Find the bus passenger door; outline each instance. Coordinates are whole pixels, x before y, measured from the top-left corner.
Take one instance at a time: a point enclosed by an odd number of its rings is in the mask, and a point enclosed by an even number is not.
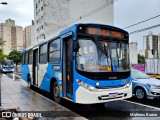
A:
[[[38,48],[34,50],[33,51],[33,84],[37,86],[38,86]]]
[[[68,38],[66,39],[64,39],[63,42],[63,48],[62,46],[63,50],[63,82],[62,80],[63,84],[63,91],[64,97],[68,97],[68,98],[72,99],[73,91],[73,41],[70,37],[70,39]]]

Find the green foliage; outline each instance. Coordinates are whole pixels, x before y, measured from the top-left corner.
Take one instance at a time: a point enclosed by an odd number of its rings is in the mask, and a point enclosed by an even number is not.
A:
[[[3,50],[4,49],[0,48],[0,63],[3,63],[7,58],[7,54],[6,56],[3,52]]]
[[[0,38],[0,46],[3,46],[5,42],[5,40],[4,42],[2,38]]]
[[[11,60],[15,60],[13,61],[17,64],[16,65],[20,62],[21,58],[21,52],[16,52],[18,51],[14,50],[10,52],[7,58]]]
[[[138,63],[141,64],[145,64],[145,57],[142,55],[138,54]]]

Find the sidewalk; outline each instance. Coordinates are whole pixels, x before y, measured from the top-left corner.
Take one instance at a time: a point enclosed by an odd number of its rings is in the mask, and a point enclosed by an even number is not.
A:
[[[13,108],[18,109],[21,111],[50,111],[54,112],[58,111],[62,113],[66,112],[70,112],[73,116],[80,116],[75,113],[74,113],[66,108],[43,96],[31,90],[27,87],[27,83],[24,81],[20,79],[13,80],[4,75],[2,75],[1,80],[1,92],[2,106],[1,108],[5,109],[9,109]],[[80,117],[74,117],[77,119],[84,119],[86,118]]]

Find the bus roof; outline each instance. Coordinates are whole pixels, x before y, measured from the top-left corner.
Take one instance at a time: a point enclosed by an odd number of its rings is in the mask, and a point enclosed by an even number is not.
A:
[[[120,28],[113,26],[104,24],[96,23],[77,23],[75,24],[74,24],[65,29],[60,32],[60,35],[62,35],[68,32],[73,31],[75,33],[76,32],[76,28],[81,25],[85,25],[88,26],[86,25],[97,26],[110,27],[113,29],[114,29],[128,33],[128,32]]]
[[[32,45],[24,50],[22,50],[22,53],[26,52],[26,50],[28,50],[39,45],[48,41],[59,36],[61,36],[68,32],[69,32],[73,31],[71,32],[76,33],[76,30],[78,26],[82,25],[86,25],[87,27],[87,25],[96,26],[111,27],[113,29],[119,30],[124,32],[128,33],[128,32],[124,30],[117,27],[116,27],[109,25],[97,23],[76,23],[72,25],[65,29],[61,30],[58,32],[52,35],[45,39],[41,39],[39,43]]]

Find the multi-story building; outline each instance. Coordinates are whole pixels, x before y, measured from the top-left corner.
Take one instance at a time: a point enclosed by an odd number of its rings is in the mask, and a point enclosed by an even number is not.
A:
[[[74,23],[79,22],[93,22],[111,25],[113,25],[114,19],[114,11],[113,0],[34,0],[34,21],[36,40],[34,41],[35,43],[41,39],[43,39],[53,34],[59,30],[64,28]]]
[[[138,63],[138,59],[137,55],[138,57],[137,50],[137,42],[133,42],[129,44],[130,56],[130,63],[133,64],[137,64]]]
[[[30,47],[32,43],[33,38],[34,39],[33,35],[34,37],[34,30],[33,32],[34,28],[33,25],[28,25],[30,26],[26,26],[23,31],[23,34],[24,46],[26,48]]]
[[[159,54],[160,56],[160,40],[158,39],[160,39],[158,35],[153,35],[152,31],[151,33],[150,31],[149,34],[143,37],[143,39],[144,45],[143,43],[144,46],[143,47],[145,51],[145,58],[148,58],[146,59],[151,58],[160,58]],[[152,54],[152,52],[154,49],[154,54]]]
[[[4,22],[6,23],[0,23],[0,37],[4,42],[5,40],[5,44],[2,46],[1,46],[3,49],[5,54],[7,54],[13,50],[21,51],[23,48],[23,28],[21,26],[17,26],[15,25],[15,21],[10,19],[8,19]]]

